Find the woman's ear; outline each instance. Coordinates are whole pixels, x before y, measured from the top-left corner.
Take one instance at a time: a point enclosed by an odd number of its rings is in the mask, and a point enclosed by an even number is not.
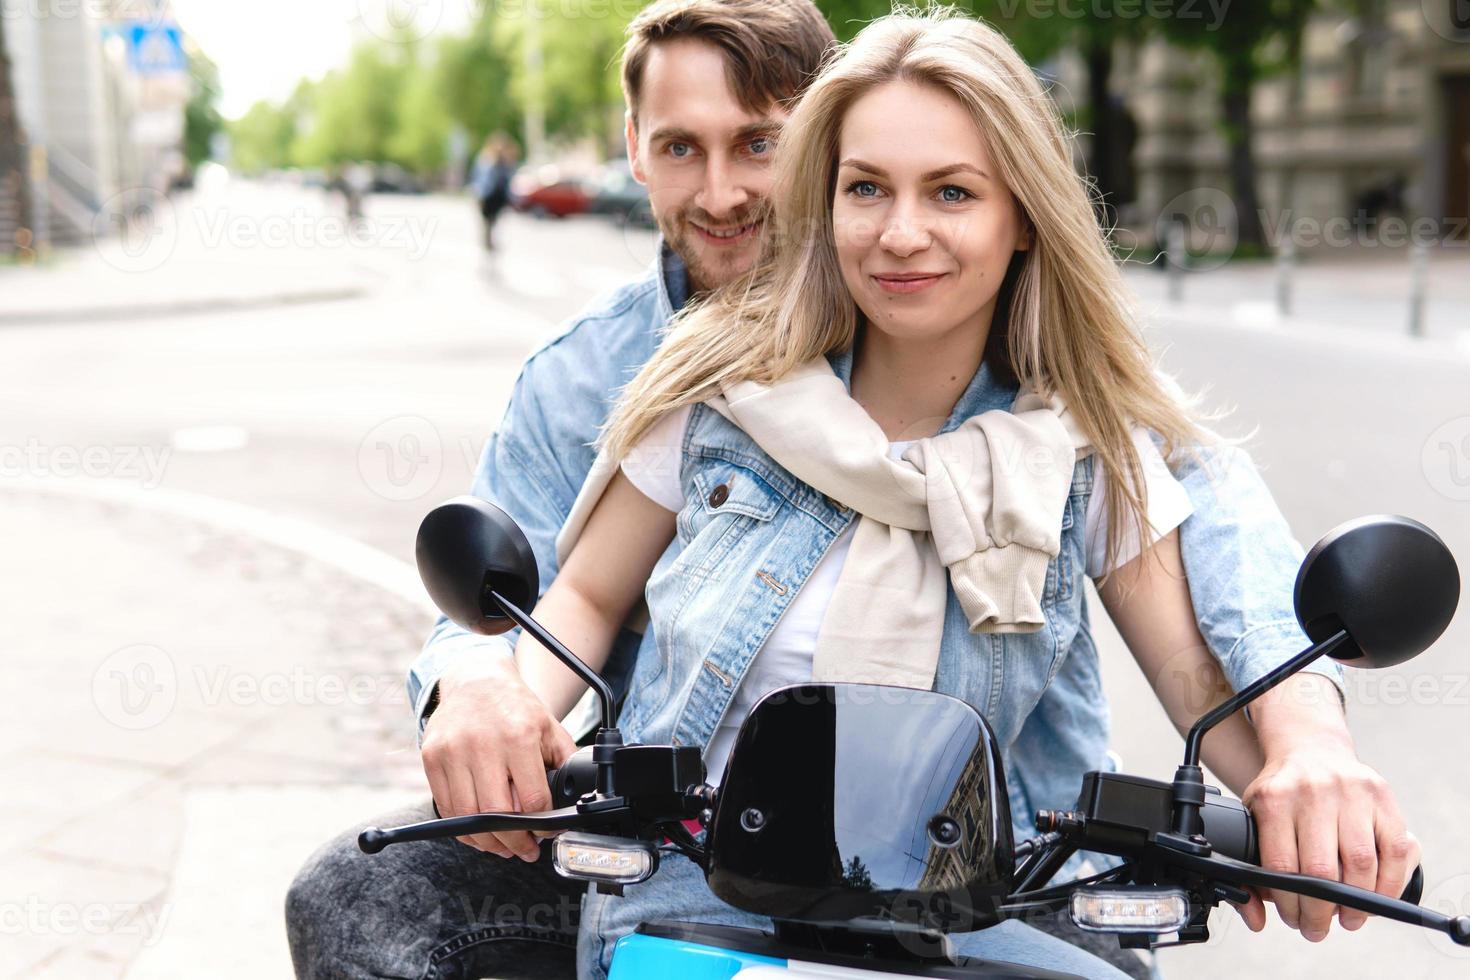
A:
[[[1020,229],[1017,241],[1016,251],[1028,251],[1033,247],[1034,239],[1034,227],[1023,211],[1020,215]]]

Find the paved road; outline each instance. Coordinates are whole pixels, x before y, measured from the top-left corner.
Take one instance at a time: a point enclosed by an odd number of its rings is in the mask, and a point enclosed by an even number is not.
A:
[[[499,416],[522,357],[595,293],[639,271],[653,254],[650,236],[589,220],[506,219],[507,258],[491,268],[475,253],[475,214],[465,202],[439,198],[370,200],[375,235],[332,245],[328,207],[315,193],[250,186],[216,189],[178,207],[163,261],[141,271],[105,248],[41,272],[0,269],[0,540],[6,541],[1,672],[13,697],[0,756],[4,785],[1,975],[153,977],[189,973],[220,948],[240,953],[237,976],[281,975],[280,895],[297,862],[336,825],[419,791],[413,743],[398,681],[430,618],[408,567],[416,522],[430,504],[466,489],[480,446]],[[1260,273],[1227,271],[1235,280],[1193,279],[1187,288],[1207,303],[1170,307],[1151,278],[1138,281],[1165,364],[1188,386],[1213,385],[1213,403],[1235,402],[1231,431],[1261,427],[1252,447],[1298,536],[1307,543],[1344,518],[1377,511],[1406,512],[1438,529],[1463,561],[1470,555],[1470,370],[1454,321],[1435,319],[1439,339],[1414,345],[1373,324],[1264,326],[1248,304],[1267,297]],[[1463,838],[1464,779],[1442,747],[1460,744],[1470,712],[1465,616],[1431,654],[1393,674],[1355,677],[1352,721],[1365,757],[1391,777],[1425,845],[1431,902],[1470,912],[1470,850]],[[1280,928],[1253,938],[1226,911],[1211,947],[1165,954],[1170,975],[1237,976],[1241,966],[1357,977],[1406,968],[1430,979],[1463,975],[1470,962],[1406,928],[1379,923],[1313,948]],[[1104,636],[1119,748],[1131,770],[1167,775],[1179,746],[1114,637]],[[1436,260],[1436,283],[1467,281],[1451,254]]]

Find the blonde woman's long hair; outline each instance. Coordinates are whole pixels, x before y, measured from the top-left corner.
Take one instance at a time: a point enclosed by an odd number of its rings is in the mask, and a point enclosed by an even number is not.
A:
[[[848,108],[863,94],[890,81],[929,85],[954,97],[967,109],[985,138],[1000,179],[1013,195],[1032,234],[1032,247],[1016,256],[999,301],[986,356],[1003,360],[1000,369],[1041,394],[1059,393],[1083,429],[1107,474],[1108,511],[1125,519],[1109,521],[1105,567],[1113,566],[1129,531],[1144,526],[1147,505],[1142,465],[1130,433],[1130,420],[1163,436],[1165,458],[1199,443],[1203,431],[1190,418],[1191,407],[1155,371],[1152,356],[1135,330],[1128,295],[1093,208],[1087,183],[1074,169],[1067,135],[1054,103],[1008,40],[994,28],[946,9],[896,13],[871,22],[851,43],[835,50],[788,120],[776,153],[772,209],[760,258],[750,272],[674,318],[656,354],[625,388],[600,438],[600,451],[621,458],[663,414],[705,399],[744,379],[770,385],[809,359],[843,350],[854,342],[861,315],[840,272],[833,233],[832,208],[840,130]]]

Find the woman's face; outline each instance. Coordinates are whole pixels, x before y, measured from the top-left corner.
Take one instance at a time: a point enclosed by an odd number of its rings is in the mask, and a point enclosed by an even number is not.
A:
[[[853,103],[844,118],[839,140],[838,169],[833,211],[836,250],[845,283],[872,327],[898,340],[936,340],[958,330],[980,330],[988,327],[1002,279],[1014,252],[1030,246],[1016,201],[998,178],[983,136],[959,101],[937,88],[897,80],[872,89]]]

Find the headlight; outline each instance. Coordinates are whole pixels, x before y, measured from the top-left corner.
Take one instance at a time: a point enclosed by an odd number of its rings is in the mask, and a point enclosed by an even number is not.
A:
[[[1072,893],[1070,904],[1071,918],[1076,925],[1085,930],[1116,933],[1140,933],[1163,934],[1178,932],[1189,923],[1190,911],[1187,895],[1181,889],[1151,888],[1080,889]]]
[[[555,837],[553,849],[553,866],[557,873],[569,878],[623,884],[639,883],[650,877],[658,868],[658,853],[653,845],[643,841],[573,832],[568,832]]]

